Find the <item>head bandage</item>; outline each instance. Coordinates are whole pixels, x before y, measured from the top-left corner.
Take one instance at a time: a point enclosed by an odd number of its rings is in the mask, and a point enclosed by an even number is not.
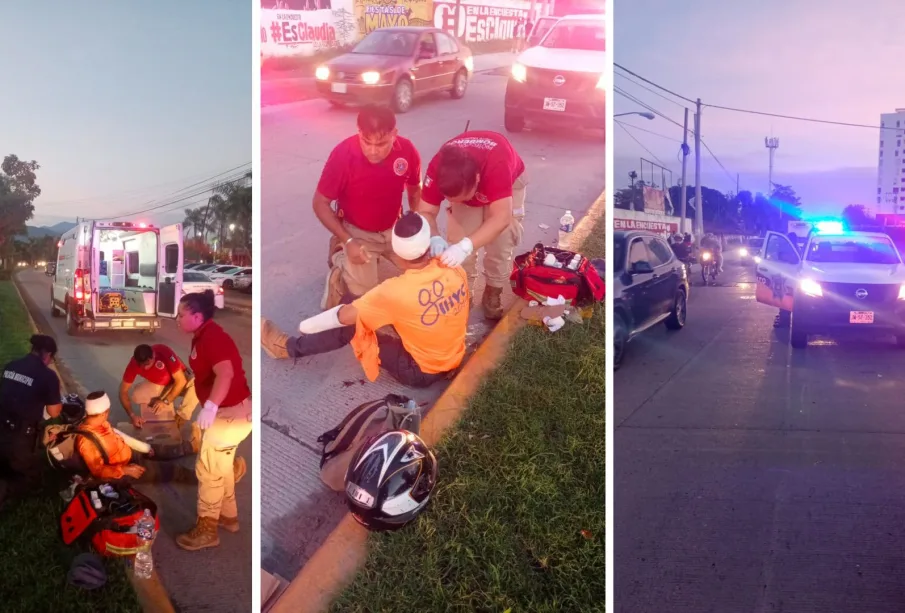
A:
[[[98,398],[90,398],[86,400],[85,407],[86,414],[91,416],[103,414],[109,410],[111,405],[109,397],[105,394]]]
[[[394,252],[401,258],[408,261],[412,261],[417,259],[424,255],[430,247],[430,226],[426,219],[421,215],[416,213],[421,220],[422,224],[420,231],[412,236],[403,238],[397,235],[394,228],[392,236],[392,247]]]

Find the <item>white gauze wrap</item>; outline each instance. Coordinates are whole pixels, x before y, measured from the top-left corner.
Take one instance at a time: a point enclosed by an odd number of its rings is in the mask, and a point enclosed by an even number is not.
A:
[[[397,235],[394,229],[391,242],[393,250],[399,257],[405,260],[410,261],[416,260],[425,254],[430,247],[431,236],[429,223],[422,215],[418,214],[422,222],[421,230],[416,234],[410,237],[404,238]]]
[[[85,407],[86,415],[93,416],[102,414],[109,410],[111,405],[109,397],[105,394],[98,398],[92,398],[86,399]]]
[[[340,305],[302,321],[299,325],[299,331],[304,334],[314,334],[328,330],[343,327],[338,318],[338,314],[343,305]]]

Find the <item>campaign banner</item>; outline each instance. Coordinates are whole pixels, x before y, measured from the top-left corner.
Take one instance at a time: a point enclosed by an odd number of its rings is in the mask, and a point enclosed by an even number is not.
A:
[[[379,28],[403,26],[430,27],[432,24],[433,4],[432,0],[354,0],[353,8],[354,16],[357,26],[357,33],[360,38]]]
[[[335,8],[338,3],[334,0],[332,9],[323,9],[299,11],[295,10],[279,10],[261,9],[261,51],[263,56],[270,57],[296,55],[311,55],[319,51],[353,43],[356,39],[356,27],[353,14],[344,8]]]
[[[462,0],[457,7],[456,2],[433,2],[433,26],[446,31],[464,42],[469,43],[497,40],[509,40],[515,37],[516,26],[520,18],[527,18],[530,6],[529,0]]]
[[[653,221],[615,217],[613,222],[615,230],[623,230],[627,231],[636,230],[640,230],[647,231],[665,236],[678,233],[679,227],[678,218],[676,222],[664,221]]]
[[[643,194],[644,210],[646,212],[657,214],[665,214],[665,205],[664,190],[659,189],[647,186],[643,186],[642,190]]]

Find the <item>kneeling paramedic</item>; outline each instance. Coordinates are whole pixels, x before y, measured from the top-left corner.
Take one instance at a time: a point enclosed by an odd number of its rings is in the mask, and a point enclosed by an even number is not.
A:
[[[447,142],[429,164],[426,172],[420,205],[414,210],[425,215],[431,226],[431,255],[440,256],[444,264],[451,267],[462,266],[467,273],[471,292],[477,277],[476,266],[477,250],[484,248],[483,268],[486,284],[482,298],[482,305],[486,319],[497,320],[503,316],[501,297],[504,286],[508,285],[513,263],[513,251],[522,239],[527,183],[525,164],[509,142],[502,134],[488,131],[469,131]],[[447,241],[441,237],[437,224],[438,209],[444,199],[448,201]]]
[[[58,348],[52,336],[34,335],[31,339],[31,352],[24,357],[9,363],[4,367],[0,381],[0,505],[7,498],[17,498],[40,488],[44,459],[36,450],[40,423],[44,418],[44,411],[51,418],[57,418],[63,410],[59,377],[49,366],[53,361]]]
[[[295,358],[333,351],[350,343],[369,380],[376,380],[381,365],[399,382],[414,387],[425,387],[446,378],[459,367],[465,354],[469,293],[466,272],[460,267],[448,268],[430,255],[430,224],[418,213],[408,212],[395,225],[391,241],[398,265],[404,269],[403,274],[385,281],[350,304],[338,306],[301,322],[299,336],[290,338],[268,320],[262,320],[262,345],[267,354],[276,359]],[[387,334],[376,332],[387,325],[393,329]]]
[[[191,422],[193,413],[199,404],[194,385],[194,381],[183,362],[170,347],[162,344],[149,345],[143,344],[137,346],[124,372],[119,389],[119,400],[134,426],[138,429],[142,428],[144,420],[141,416],[143,406],[147,406],[156,413],[170,407],[174,407],[177,427],[182,429],[183,424]],[[191,441],[193,453],[197,453],[200,444],[201,434],[196,424],[192,423]],[[178,409],[175,408],[175,401],[181,397],[181,403]],[[142,376],[145,380],[135,384],[137,376]],[[131,387],[131,400],[129,393]]]
[[[94,392],[88,395],[85,405],[86,416],[79,425],[79,429],[93,434],[97,444],[85,436],[79,436],[76,445],[76,449],[91,476],[102,481],[117,481],[125,478],[140,479],[144,482],[164,482],[173,481],[192,483],[196,481],[193,471],[185,468],[177,462],[163,462],[147,461],[141,456],[134,456],[133,451],[122,437],[115,430],[109,422],[110,400],[105,392]]]

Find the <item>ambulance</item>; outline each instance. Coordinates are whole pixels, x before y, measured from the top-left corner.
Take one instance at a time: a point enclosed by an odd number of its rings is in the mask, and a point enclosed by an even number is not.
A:
[[[83,221],[60,237],[55,268],[52,278],[50,311],[53,317],[65,317],[67,333],[73,336],[82,330],[136,330],[151,334],[161,327],[161,318],[175,318],[182,292],[183,274],[183,233],[181,224],[158,228],[147,223]]]

